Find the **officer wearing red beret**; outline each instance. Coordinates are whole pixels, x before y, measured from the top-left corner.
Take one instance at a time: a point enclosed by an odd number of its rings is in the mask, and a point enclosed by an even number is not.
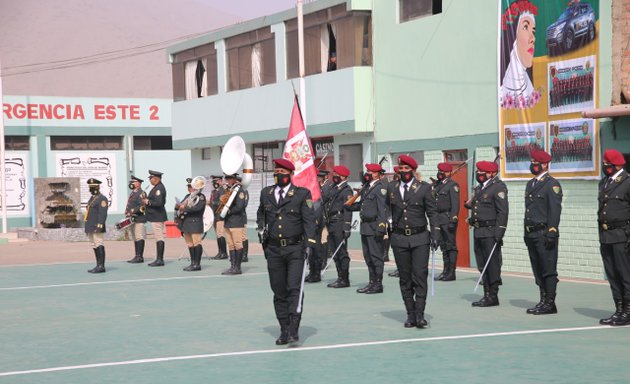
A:
[[[533,150],[530,155],[531,159],[530,170],[534,177],[526,184],[525,195],[524,240],[527,247],[536,284],[539,288],[540,294],[540,300],[534,307],[527,309],[526,313],[540,315],[557,313],[555,301],[558,278],[557,268],[559,228],[563,195],[560,183],[548,173],[551,157],[547,152],[540,150]]]
[[[312,283],[321,282],[321,270],[327,261],[328,247],[328,232],[326,228],[326,222],[324,208],[324,203],[329,197],[333,185],[328,176],[330,172],[326,170],[319,170],[317,174],[318,183],[320,188],[321,202],[320,206],[315,210],[315,214],[317,221],[316,239],[317,243],[314,249],[312,256],[308,261],[309,267],[309,273],[305,278],[305,282]]]
[[[474,247],[477,269],[481,272],[488,261],[488,266],[483,276],[484,296],[478,301],[471,303],[475,307],[487,307],[499,305],[498,295],[499,287],[502,283],[501,276],[502,255],[501,250],[508,220],[509,207],[507,186],[498,178],[498,163],[486,161],[479,161],[476,165],[476,179],[479,185],[474,188],[471,200],[465,206],[471,211],[468,220],[469,225],[474,227]]]
[[[437,179],[433,187],[433,194],[436,200],[438,213],[435,219],[435,225],[439,226],[442,236],[440,246],[443,256],[443,261],[444,267],[442,273],[435,278],[435,280],[448,281],[456,280],[456,266],[458,251],[456,241],[456,235],[458,222],[459,206],[459,185],[451,179],[452,171],[452,165],[448,163],[443,162],[438,164]]]
[[[384,171],[380,164],[366,163],[366,171],[363,177],[364,186],[360,193],[360,200],[350,205],[346,205],[346,209],[353,211],[360,211],[360,216],[361,220],[360,229],[361,239],[364,259],[369,271],[369,283],[362,288],[357,289],[358,293],[374,294],[383,292],[382,280],[384,263],[384,247],[383,239],[387,230],[388,210],[386,203],[387,185],[382,179]]]
[[[630,177],[623,167],[626,162],[624,156],[618,150],[609,149],[604,152],[603,170],[604,176],[599,184],[599,199],[598,220],[600,250],[605,270],[617,311],[611,317],[599,320],[601,325],[621,326],[630,324],[630,208]]]
[[[271,288],[274,294],[273,298],[275,313],[281,328],[280,336],[276,341],[276,346],[299,341],[298,333],[301,316],[297,309],[301,300],[300,291],[304,261],[309,259],[316,244],[316,220],[311,193],[308,189],[296,186],[291,183],[291,177],[295,168],[291,162],[285,159],[274,159],[275,166],[274,173],[275,184],[261,189],[260,204],[257,211],[257,225],[267,264]]]

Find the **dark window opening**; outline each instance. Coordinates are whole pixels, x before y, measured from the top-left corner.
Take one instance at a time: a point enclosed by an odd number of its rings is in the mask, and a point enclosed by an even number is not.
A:
[[[51,150],[88,150],[92,151],[97,150],[123,150],[123,136],[50,136],[50,144]]]
[[[134,150],[168,150],[172,149],[172,136],[134,136]]]
[[[404,22],[423,17],[442,13],[442,0],[399,0],[399,9],[400,13],[399,18],[400,22]]]
[[[5,136],[5,150],[30,150],[30,136]]]

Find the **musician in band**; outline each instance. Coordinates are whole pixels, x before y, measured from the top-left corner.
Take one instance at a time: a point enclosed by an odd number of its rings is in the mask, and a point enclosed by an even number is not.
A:
[[[129,263],[143,263],[144,261],[143,255],[144,251],[146,235],[146,227],[145,206],[143,202],[143,198],[146,197],[146,193],[142,190],[141,185],[143,180],[135,176],[131,176],[129,187],[131,190],[125,210],[125,216],[133,220],[133,223],[129,225],[128,232],[131,238],[134,243],[135,255],[133,259],[126,261]]]
[[[200,264],[203,252],[201,241],[204,230],[203,216],[206,208],[206,200],[205,196],[201,191],[201,189],[197,189],[191,184],[193,180],[190,178],[186,178],[188,193],[181,202],[176,204],[174,208],[176,216],[176,224],[182,233],[190,255],[191,264],[183,269],[185,271],[197,271],[201,270]]]
[[[316,222],[311,193],[308,189],[295,186],[290,182],[295,166],[287,159],[274,159],[274,176],[276,184],[263,188],[260,197],[260,204],[257,211],[257,225],[267,264],[271,288],[274,294],[273,298],[275,313],[282,331],[276,342],[276,346],[299,341],[299,326],[302,313],[297,311],[301,300],[300,291],[304,263],[311,255],[316,244]]]
[[[84,218],[85,224],[84,230],[93,249],[95,256],[97,266],[87,271],[90,273],[106,273],[105,262],[104,234],[106,231],[106,223],[108,208],[108,199],[100,193],[100,187],[101,181],[91,177],[87,182],[91,196],[87,204]]]
[[[242,274],[241,265],[244,251],[243,248],[243,241],[246,222],[246,210],[249,199],[249,195],[247,191],[238,181],[237,174],[225,175],[226,187],[230,194],[234,193],[238,194],[234,198],[224,219],[224,226],[225,236],[227,240],[230,261],[231,265],[230,268],[222,272],[223,275],[238,275]]]
[[[416,178],[415,173],[418,164],[411,156],[401,155],[398,159],[399,180],[388,184],[387,201],[392,213],[391,243],[399,273],[399,286],[407,315],[407,319],[404,324],[404,328],[424,328],[429,324],[424,316],[428,287],[427,280],[430,249],[436,250],[440,237],[440,227],[435,224],[437,209],[436,202],[432,194],[431,185]]]
[[[434,221],[435,225],[439,226],[441,235],[440,248],[443,255],[443,271],[434,279],[442,281],[452,281],[456,280],[456,267],[458,252],[456,240],[460,202],[460,191],[458,183],[454,181],[451,177],[453,170],[452,165],[448,163],[443,162],[438,164],[438,170],[435,181],[433,185],[433,192],[437,205],[437,214]]]
[[[224,236],[224,222],[220,215],[219,209],[221,205],[221,197],[227,192],[223,184],[223,175],[211,175],[213,190],[208,203],[210,208],[214,213],[214,221],[213,226],[215,230],[218,250],[218,253],[211,259],[215,260],[228,259],[227,250],[227,242]]]
[[[334,260],[337,272],[337,280],[327,285],[329,288],[344,288],[350,286],[349,275],[350,258],[347,249],[347,240],[350,236],[351,230],[352,212],[344,208],[346,203],[353,195],[353,191],[347,181],[350,174],[349,169],[342,165],[338,165],[333,168],[333,188],[331,189],[323,206],[325,212],[326,224],[329,236],[329,245],[334,253],[339,248],[337,252],[334,256]]]
[[[245,209],[243,212],[243,229],[242,233],[243,253],[242,260],[241,260],[243,263],[248,262],[248,257],[249,243],[247,235],[247,212]],[[236,176],[238,183],[242,183],[242,179],[241,175],[237,174],[236,175]]]
[[[464,206],[472,212],[467,223],[474,228],[473,234],[474,238],[474,251],[478,269],[481,273],[487,262],[487,268],[482,277],[484,292],[484,296],[479,300],[472,303],[472,307],[489,307],[499,305],[498,293],[499,287],[502,283],[501,276],[502,255],[501,250],[505,233],[507,226],[509,210],[507,185],[498,178],[498,163],[486,161],[479,161],[476,165],[476,179],[479,184],[474,189],[472,198]]]
[[[389,214],[389,209],[386,204],[387,196],[387,183],[382,180],[384,171],[380,164],[366,164],[366,172],[363,177],[363,187],[360,193],[360,200],[345,205],[347,210],[360,212],[361,223],[360,228],[363,256],[369,271],[369,283],[364,287],[357,289],[357,293],[375,294],[383,292],[382,280],[384,265],[384,245],[383,240],[386,233]]]
[[[326,221],[324,209],[325,203],[329,197],[332,184],[328,178],[329,171],[323,170],[319,170],[317,175],[321,196],[321,203],[315,212],[317,223],[316,239],[317,243],[312,256],[308,261],[309,268],[309,272],[305,279],[305,282],[312,283],[321,282],[321,270],[327,259],[328,232],[326,228],[325,221]]]
[[[146,198],[142,200],[146,207],[145,215],[147,222],[151,223],[152,230],[156,241],[156,258],[153,262],[148,264],[150,267],[164,266],[164,252],[165,248],[164,235],[165,227],[164,222],[167,221],[167,215],[165,207],[166,199],[166,190],[161,180],[163,173],[157,171],[149,170],[149,181],[153,187]]]

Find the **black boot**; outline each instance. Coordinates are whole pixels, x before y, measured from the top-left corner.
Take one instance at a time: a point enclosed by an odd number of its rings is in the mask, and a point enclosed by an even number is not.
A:
[[[471,303],[473,307],[486,307],[497,306],[499,305],[498,294],[498,286],[488,287],[484,285],[484,295],[479,301]]]
[[[356,290],[357,293],[366,293],[371,289],[373,284],[374,284],[375,276],[371,271],[369,274],[369,283],[365,286]]]
[[[230,268],[222,272],[222,275],[232,275],[234,271],[235,265],[235,252],[237,251],[231,250],[229,252]]]
[[[164,251],[165,245],[164,241],[157,241],[156,244],[156,253],[157,251],[156,260],[152,261],[154,262],[147,264],[152,267],[159,266],[164,266],[164,259],[163,261],[164,255]]]
[[[243,243],[243,255],[242,262],[248,262],[248,244],[249,246],[248,240],[244,240]]]
[[[439,281],[443,280],[443,279],[446,274],[449,263],[447,257],[444,257],[443,260],[443,269],[441,273],[437,276],[434,277],[434,281]]]
[[[217,255],[211,259],[219,260],[226,259],[228,258],[227,248],[227,245],[225,237],[219,237],[218,239],[217,237],[217,242],[219,251]]]
[[[281,333],[277,340],[276,338],[275,344],[278,345],[284,345],[288,344],[288,340],[289,320],[287,319],[283,319],[279,320],[279,321]]]
[[[242,274],[241,267],[241,266],[243,251],[242,249],[238,250],[235,250],[233,256],[233,267],[232,269],[225,272],[222,274],[229,275],[238,275]]]
[[[455,272],[456,268],[457,252],[455,251],[450,251],[448,266],[448,268],[445,275],[443,276],[442,281],[455,281],[456,279],[456,274]]]
[[[616,310],[613,315],[608,318],[600,319],[599,324],[604,325],[610,325],[614,322],[612,321],[616,321],[620,318],[619,317],[623,311],[623,300],[620,298],[614,298],[614,302],[615,304]]]
[[[399,272],[397,268],[395,271],[389,273],[388,276],[392,277],[396,277],[399,278]]]
[[[415,305],[416,324],[416,328],[423,328],[429,325],[428,324],[428,323],[424,317],[424,312],[426,303],[426,299],[417,299]]]
[[[617,317],[617,319],[612,321],[610,325],[615,326],[621,326],[630,325],[630,300],[625,299],[623,302],[622,310],[621,314]]]
[[[557,313],[557,309],[555,303],[555,301],[556,293],[546,293],[545,298],[542,303],[542,305],[538,307],[538,309],[532,314],[536,315],[540,315],[553,314]]]
[[[530,308],[529,307],[526,311],[527,314],[533,314],[543,305],[546,295],[546,290],[545,292],[542,288],[540,291],[540,300],[534,307]]]
[[[126,261],[129,263],[143,263],[144,261],[142,256],[141,247],[141,243],[142,245],[142,250],[144,246],[144,240],[136,240],[134,243],[135,257],[130,260]]]
[[[95,250],[97,265],[96,267],[88,271],[88,272],[93,273],[102,273],[106,272],[106,270],[104,266],[105,262],[105,251],[104,246],[98,246]]]
[[[320,256],[321,265],[320,270],[324,270],[328,262],[328,256],[329,258],[328,251],[328,243],[323,243],[319,246],[320,248],[320,252],[321,258]]]
[[[99,254],[97,250],[97,248],[93,248],[94,256],[95,254],[96,265],[95,267],[87,271],[90,273],[95,273],[98,267],[99,256],[98,256]]]
[[[309,268],[309,272],[307,276],[305,278],[305,282],[312,283],[322,282],[321,281],[321,272],[319,268],[319,263],[310,263]]]
[[[407,319],[404,324],[405,329],[406,328],[412,328],[416,326],[416,322],[415,307],[414,301],[411,299],[405,299],[404,301],[405,307],[407,314]]]
[[[348,271],[340,270],[338,273],[338,279],[334,282],[327,285],[328,287],[333,288],[345,288],[350,286],[349,277],[349,273]]]
[[[183,267],[183,271],[190,271],[194,270],[192,269],[193,267],[195,258],[194,253],[194,247],[188,247],[188,249],[190,257],[190,261],[191,261],[190,265],[184,268]]]
[[[288,335],[287,342],[290,343],[295,343],[299,341],[299,335],[300,315],[291,315],[290,313],[289,318]]]
[[[203,249],[201,244],[197,244],[193,249],[193,260],[192,267],[191,271],[200,271],[201,269],[201,265],[200,267],[201,260],[203,253]]]
[[[372,294],[383,293],[382,276],[382,274],[375,274],[375,278],[371,287],[364,293],[368,294]]]
[[[388,238],[383,240],[384,244],[384,262],[388,262],[390,261],[389,257],[390,243],[390,239]]]

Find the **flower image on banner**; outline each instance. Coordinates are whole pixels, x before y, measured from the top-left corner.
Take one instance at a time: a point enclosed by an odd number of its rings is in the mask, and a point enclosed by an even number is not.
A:
[[[551,168],[555,177],[564,178],[599,178],[599,162],[598,121],[581,118],[581,112],[597,108],[599,12],[599,0],[499,0],[500,7],[499,24],[500,34],[498,72],[498,107],[502,178],[520,179],[529,178],[529,154],[532,149],[539,148],[556,152],[557,156],[553,158]],[[588,139],[567,133],[567,122],[578,119],[588,126]],[[577,151],[578,146],[581,154],[567,155],[567,151]],[[557,131],[556,137],[550,135]],[[570,145],[569,137],[573,138]]]

